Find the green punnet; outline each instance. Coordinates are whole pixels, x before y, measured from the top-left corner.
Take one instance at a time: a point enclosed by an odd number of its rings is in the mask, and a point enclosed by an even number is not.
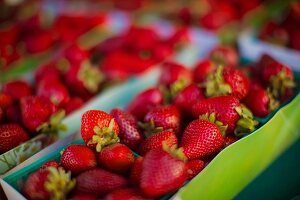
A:
[[[118,143],[120,140],[116,133],[115,133],[113,129],[115,124],[114,119],[112,119],[109,124],[109,127],[101,128],[100,128],[97,126],[94,127],[94,132],[95,134],[92,138],[88,143],[89,144],[96,144],[96,151],[99,152],[101,151],[103,147],[113,144]]]
[[[295,84],[294,80],[287,76],[285,70],[282,70],[281,72],[274,76],[271,76],[270,80],[271,84],[271,91],[274,96],[275,97],[277,98],[285,94],[286,89],[289,88],[294,88],[296,84]]]
[[[216,118],[216,114],[215,113],[211,113],[211,114],[206,113],[206,114],[199,116],[199,119],[207,120],[212,123],[213,123],[218,126],[218,127],[224,137],[226,134],[226,132],[228,125],[224,125],[220,120],[219,122]]]
[[[70,171],[66,172],[63,168],[59,167],[58,169],[54,167],[49,167],[48,170],[49,170],[49,174],[47,180],[44,185],[46,191],[50,193],[51,197],[51,200],[65,200],[68,193],[74,188],[76,183],[75,179],[71,179],[71,173]]]
[[[252,113],[246,106],[242,105],[240,106],[235,108],[236,112],[239,114],[240,118],[237,123],[234,132],[237,137],[241,137],[253,131],[258,124],[258,122],[257,121],[253,119],[253,115]]]
[[[165,142],[163,142],[162,145],[164,151],[170,154],[174,157],[178,159],[186,162],[188,160],[186,156],[183,151],[183,148],[178,148],[177,145],[172,145],[171,147]]]
[[[163,131],[163,127],[156,127],[154,121],[155,120],[151,120],[149,121],[151,122],[147,123],[138,122],[138,126],[142,129],[144,130],[144,134],[146,137],[150,137],[150,136],[159,132],[162,132]]]
[[[89,61],[84,61],[80,67],[80,69],[78,73],[78,79],[82,81],[85,87],[86,88],[87,88],[89,92],[93,93],[97,92],[99,85],[104,79],[104,76],[97,67],[93,66]]]
[[[57,135],[59,131],[65,131],[67,130],[67,126],[64,124],[62,124],[62,121],[65,116],[65,112],[64,110],[60,110],[52,115],[48,121],[40,125],[37,129],[37,131],[41,133]]]

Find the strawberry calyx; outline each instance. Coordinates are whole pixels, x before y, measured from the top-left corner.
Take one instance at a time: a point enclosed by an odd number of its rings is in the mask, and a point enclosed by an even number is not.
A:
[[[78,79],[82,82],[84,86],[89,92],[93,93],[97,92],[99,84],[104,80],[104,76],[97,67],[93,66],[89,61],[83,61],[78,72]]]
[[[96,144],[96,151],[99,152],[101,151],[103,147],[113,144],[117,143],[121,140],[119,138],[113,129],[115,124],[115,123],[114,119],[111,119],[111,120],[108,127],[101,128],[97,126],[95,126],[93,130],[94,130],[95,136],[94,134],[92,138],[88,143],[88,145],[92,144]]]
[[[176,145],[169,146],[167,143],[168,142],[163,141],[165,142],[162,142],[162,147],[164,151],[168,153],[175,158],[176,158],[185,162],[188,160],[185,154],[184,153],[183,148],[178,148],[178,146]]]
[[[170,85],[170,93],[172,98],[176,97],[189,83],[189,81],[185,78],[182,77],[180,78]]]
[[[240,118],[237,122],[236,127],[234,131],[234,133],[237,137],[241,137],[248,133],[252,132],[258,124],[258,122],[257,121],[253,119],[253,115],[251,111],[245,106],[241,104],[242,105],[235,108],[235,109],[238,114],[239,114]]]
[[[199,120],[200,119],[206,120],[216,125],[216,127],[217,125],[222,135],[225,136],[226,134],[226,132],[228,125],[224,125],[220,120],[219,122],[216,118],[216,114],[215,113],[211,113],[211,114],[206,113],[206,114],[199,116]]]
[[[271,89],[271,93],[277,98],[285,94],[286,89],[290,88],[294,88],[295,87],[295,83],[293,79],[289,76],[287,76],[286,70],[282,69],[277,75],[273,75],[270,77]]]
[[[273,111],[279,107],[280,103],[274,96],[270,90],[270,88],[268,88],[267,91],[267,95],[269,99],[268,104],[268,109],[270,112]]]
[[[65,116],[65,111],[63,110],[59,110],[59,111],[51,115],[51,116],[47,122],[41,124],[37,129],[37,131],[41,133],[57,135],[59,131],[65,131],[67,130],[67,126],[66,125],[62,123],[62,121]]]
[[[155,124],[154,120],[152,119],[151,118],[150,122],[146,123],[138,122],[138,126],[144,130],[144,135],[147,137],[149,137],[159,132],[162,132],[163,131],[163,127],[156,127]]]
[[[220,66],[217,67],[216,71],[209,73],[209,74],[205,83],[200,85],[205,88],[206,89],[205,93],[207,97],[211,97],[224,95],[232,93],[232,89],[230,85],[224,82],[223,73],[223,71],[224,67],[220,65]]]
[[[76,183],[75,179],[71,179],[71,173],[70,171],[66,172],[62,167],[57,168],[53,167],[49,167],[48,169],[49,173],[47,180],[44,184],[45,190],[50,193],[51,199],[54,200],[64,200],[66,199],[66,195],[75,187],[75,183]]]

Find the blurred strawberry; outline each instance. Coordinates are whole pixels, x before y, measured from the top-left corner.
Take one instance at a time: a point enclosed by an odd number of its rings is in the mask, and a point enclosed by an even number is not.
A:
[[[194,76],[194,80],[196,83],[200,83],[204,82],[208,75],[216,69],[216,66],[211,60],[207,59],[205,60],[201,60],[203,61],[198,62],[194,68],[193,74]]]
[[[104,200],[140,200],[145,199],[142,194],[138,189],[134,188],[123,188],[125,189],[120,189],[112,192],[105,196]]]
[[[55,62],[48,62],[50,63],[43,64],[40,66],[38,68],[35,72],[34,74],[34,78],[36,83],[39,83],[44,80],[52,81],[56,81],[61,79],[61,73],[59,69],[57,67]]]
[[[10,96],[11,97],[15,100],[19,100],[23,97],[29,96],[32,94],[32,90],[29,84],[26,82],[22,80],[14,80],[16,81],[11,81],[4,84],[2,90],[3,93]]]
[[[63,57],[64,58],[68,60],[68,63],[69,61],[71,65],[76,65],[80,64],[80,63],[88,58],[88,52],[84,50],[79,46],[77,44],[73,44],[64,49],[62,53]]]
[[[40,167],[40,171],[46,171],[51,167],[57,168],[57,170],[59,166],[60,166],[58,162],[54,160],[50,160],[46,162]]]
[[[235,67],[238,65],[239,61],[238,53],[237,52],[234,48],[230,47],[221,46],[217,46],[211,51],[209,56],[212,61],[215,62],[216,65],[222,65],[226,67],[226,66]]]
[[[132,165],[129,177],[129,181],[131,185],[138,186],[140,185],[141,176],[143,165],[143,157],[138,156],[140,157],[135,158],[133,165]]]
[[[67,115],[75,111],[80,108],[84,105],[84,102],[82,98],[78,97],[71,97],[67,104],[64,107],[64,111],[65,109],[66,115]]]
[[[18,39],[19,27],[20,26],[14,25],[10,25],[12,26],[7,26],[0,29],[0,48],[7,46],[15,46],[16,43]]]
[[[13,100],[11,96],[0,92],[0,107],[4,110],[8,107],[13,104]]]
[[[18,124],[22,124],[22,118],[20,106],[19,104],[13,104],[9,106],[5,109],[5,114],[6,118],[9,122],[13,122]]]
[[[78,193],[80,194],[76,194],[71,197],[70,200],[97,200],[97,197],[95,195],[87,194],[82,194]]]
[[[19,49],[14,46],[8,45],[4,46],[0,46],[0,70],[3,66],[3,69],[8,69],[10,64],[16,61],[21,57],[19,51]]]
[[[55,37],[52,31],[50,30],[34,29],[29,36],[28,34],[24,39],[25,46],[28,53],[33,54],[42,52],[52,47],[55,41]]]

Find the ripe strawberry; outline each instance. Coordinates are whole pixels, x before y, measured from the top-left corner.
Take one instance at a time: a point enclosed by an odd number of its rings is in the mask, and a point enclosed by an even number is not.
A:
[[[38,83],[44,80],[53,81],[60,80],[61,76],[61,72],[60,71],[57,67],[55,62],[52,61],[52,62],[47,63],[40,66],[38,68],[35,72],[34,77],[36,83]]]
[[[71,200],[97,200],[97,197],[93,195],[87,194],[77,194],[73,195],[70,199]]]
[[[37,89],[37,95],[45,97],[52,101],[52,103],[58,106],[58,107],[62,107],[68,103],[70,99],[70,96],[68,91],[64,84],[62,83],[58,80],[51,80],[47,79],[49,80],[45,80],[39,83]]]
[[[161,91],[157,88],[150,88],[138,94],[131,102],[128,106],[127,108],[128,112],[132,114],[134,116],[139,120],[143,120],[145,115],[149,112],[152,108],[162,104],[163,102],[163,95]]]
[[[215,114],[216,121],[222,122],[224,126],[227,126],[226,133],[230,134],[234,132],[252,132],[257,124],[257,122],[253,120],[253,116],[250,110],[248,110],[245,106],[241,105],[239,101],[236,97],[232,96],[220,96],[218,97],[214,97],[207,99],[200,100],[193,105],[192,110],[195,117],[208,114],[208,115]]]
[[[20,102],[22,118],[24,126],[31,131],[36,131],[39,126],[48,121],[51,115],[55,112],[56,108],[55,106],[48,98],[39,96],[29,96],[21,99]]]
[[[226,147],[232,144],[237,141],[238,141],[238,138],[234,136],[229,135],[231,136],[226,136],[225,139],[224,146]]]
[[[21,55],[20,57],[19,49],[17,47],[9,45],[5,46],[2,46],[0,45],[1,62],[0,63],[1,68],[5,69],[9,69],[11,64],[19,59],[20,59]]]
[[[9,106],[8,106],[5,111],[5,116],[8,121],[11,122],[19,124],[22,124],[22,119],[21,110],[19,104],[13,104]]]
[[[79,192],[94,195],[98,197],[100,197],[105,195],[113,191],[118,190],[127,186],[127,180],[123,177],[119,175],[115,174],[99,168],[95,168],[84,172],[80,174],[77,178],[76,189]]]
[[[229,12],[225,11],[218,11],[214,10],[209,12],[200,18],[200,22],[201,26],[202,26],[208,29],[215,30],[219,29],[220,28],[230,21],[234,18],[233,14],[231,13],[232,11]]]
[[[33,54],[42,52],[50,48],[53,44],[55,40],[55,39],[54,35],[52,31],[37,29],[33,30],[32,30],[31,34],[26,36],[24,39],[25,46],[28,53]]]
[[[63,152],[61,156],[61,164],[64,169],[71,171],[72,174],[78,174],[82,172],[93,168],[97,166],[97,162],[95,153],[89,148],[84,145],[78,144],[74,144],[69,146],[63,151]]]
[[[40,171],[46,171],[51,167],[57,168],[57,170],[59,166],[60,167],[59,163],[57,161],[53,160],[50,160],[46,162],[40,167]]]
[[[29,137],[22,127],[21,127],[17,124],[12,123],[8,124],[4,124],[0,125],[0,139],[1,143],[0,144],[0,152],[3,153],[10,150],[11,149],[28,140],[29,138]]]
[[[216,70],[209,75],[205,84],[206,88],[206,96],[210,97],[215,96],[219,96],[224,95],[231,94],[237,97],[237,98],[242,99],[246,96],[249,90],[249,84],[250,84],[248,79],[243,73],[243,72],[237,69],[231,67],[227,67],[223,68],[224,67],[219,66]]]
[[[140,155],[144,155],[149,151],[155,149],[162,149],[164,143],[168,145],[167,146],[171,147],[171,146],[179,144],[175,133],[170,131],[162,131],[164,132],[159,132],[152,135],[145,139],[141,144],[138,151]]]
[[[197,63],[193,70],[194,80],[196,83],[200,83],[204,82],[207,77],[209,73],[213,72],[216,68],[216,65],[210,60],[208,58]]]
[[[98,110],[90,110],[85,112],[82,116],[81,123],[81,135],[86,145],[91,148],[97,150],[97,152],[100,152],[103,147],[119,142],[118,133],[119,135],[119,127],[114,118],[106,112]]]
[[[173,102],[173,103],[180,111],[183,115],[184,116],[190,116],[192,113],[191,105],[192,105],[198,100],[205,98],[205,97],[201,89],[195,84],[191,84],[182,90],[175,98]]]
[[[104,200],[140,200],[145,199],[142,195],[140,191],[138,189],[134,188],[125,188],[123,189],[117,190],[112,192],[105,196]]]
[[[4,117],[4,113],[1,107],[0,108],[0,125]]]
[[[190,41],[190,38],[189,29],[185,27],[181,27],[177,29],[170,38],[168,38],[166,42],[174,48],[176,49],[181,48],[182,44],[184,44]]]
[[[140,157],[135,158],[133,165],[132,165],[129,177],[129,181],[131,185],[138,186],[140,183],[142,170],[143,164],[143,157],[138,156]]]
[[[204,161],[200,160],[190,160],[192,161],[188,161],[186,165],[187,165],[187,170],[189,177],[188,179],[192,179],[193,178],[197,175],[204,169],[205,165]]]
[[[224,144],[224,139],[220,130],[217,125],[216,125],[212,123],[207,120],[198,119],[193,121],[192,121],[186,128],[183,133],[183,135],[181,141],[181,148],[182,146],[184,152],[188,159],[200,159],[214,154],[219,152],[223,146]]]
[[[244,102],[246,106],[250,109],[255,116],[260,117],[266,117],[270,112],[274,110],[279,106],[279,102],[274,99],[270,92],[269,92],[259,85],[254,85],[256,86],[252,86],[247,96],[245,97]]]
[[[71,172],[66,173],[62,168],[49,167],[48,170],[42,171],[40,170],[36,171],[29,175],[24,184],[22,190],[25,197],[31,200],[39,200],[44,199],[42,200],[59,199],[65,199],[68,193],[72,190],[75,185],[75,180],[71,179]]]
[[[120,128],[120,134],[119,132],[120,142],[126,145],[130,148],[132,149],[136,149],[139,145],[143,139],[143,136],[137,126],[137,122],[135,118],[129,113],[120,109],[116,108],[112,109],[110,113],[114,118],[118,124]]]
[[[11,96],[0,92],[0,106],[3,110],[7,110],[5,109],[13,104],[13,100]]]
[[[100,153],[99,151],[98,158],[99,164],[102,166],[106,169],[113,172],[120,173],[124,173],[128,171],[131,167],[134,162],[134,156],[132,152],[126,145],[118,143],[107,146],[108,147],[103,148]]]
[[[79,46],[75,44],[73,44],[64,49],[62,54],[63,56],[63,58],[67,59],[70,64],[73,65],[77,65],[81,63],[89,57],[88,53]]]
[[[32,90],[29,84],[26,82],[22,80],[17,80],[15,81],[11,81],[4,84],[3,87],[2,92],[7,95],[8,95],[14,99],[15,100],[19,100],[23,97],[29,96],[32,94]]]
[[[161,43],[157,43],[152,53],[153,53],[153,55],[154,59],[158,62],[160,62],[166,59],[167,58],[173,53],[173,49],[172,48],[168,43],[164,42],[159,42]]]
[[[146,123],[141,126],[145,129],[146,133],[146,134],[164,130],[169,130],[175,132],[176,134],[178,133],[180,129],[181,117],[177,107],[176,107],[172,105],[165,105],[163,106],[159,106],[152,109],[147,113],[144,119],[144,123]]]
[[[239,60],[238,55],[235,49],[230,47],[218,46],[212,50],[209,57],[218,65],[228,66],[232,67],[236,67],[238,64]]]
[[[170,62],[167,62],[163,64],[161,74],[159,78],[159,84],[165,86],[170,89],[172,95],[174,96],[185,87],[191,83],[193,78],[192,72],[190,70],[179,64]]]
[[[84,102],[82,98],[78,97],[71,97],[68,103],[64,106],[64,111],[65,109],[66,115],[67,115],[73,112],[78,109],[84,105]]]
[[[157,198],[161,196],[170,192],[174,192],[175,191],[182,186],[187,179],[187,171],[185,162],[160,149],[155,149],[157,150],[152,150],[147,153],[144,158],[143,164],[143,168],[141,176],[140,188],[145,195],[153,198]]]

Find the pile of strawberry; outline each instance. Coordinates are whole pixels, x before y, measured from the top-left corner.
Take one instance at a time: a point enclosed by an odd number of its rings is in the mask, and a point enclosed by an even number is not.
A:
[[[300,40],[299,36],[300,32],[300,3],[296,1],[294,1],[290,3],[290,4],[288,12],[283,16],[281,20],[274,20],[268,21],[260,31],[259,36],[260,39],[282,46],[290,47],[297,50],[300,50]]]
[[[237,67],[237,54],[232,48],[218,47],[211,52],[208,59],[198,63],[192,71],[182,65],[172,62],[167,62],[163,64],[158,86],[146,90],[137,95],[128,106],[126,111],[115,107],[109,114],[99,110],[89,110],[83,114],[81,122],[81,134],[84,144],[74,144],[67,147],[61,154],[59,162],[51,160],[46,163],[38,170],[32,173],[25,182],[22,189],[23,194],[30,199],[61,199],[65,198],[76,199],[96,199],[100,197],[107,199],[133,199],[158,198],[174,192],[195,176],[223,149],[236,141],[244,135],[253,131],[258,124],[253,118],[252,110],[255,116],[266,116],[271,110],[271,103],[284,101],[292,95],[293,81],[293,73],[288,67],[267,56],[262,57],[256,67],[250,66],[242,70],[256,75],[250,79],[243,71]]]
[[[38,13],[24,20],[8,25],[4,25],[0,30],[0,69],[8,69],[9,65],[23,56],[27,54],[34,54],[43,52],[56,46],[64,46],[72,43],[81,35],[96,26],[96,25],[103,24],[105,20],[105,16],[102,14],[93,14],[89,13],[89,15],[77,14],[62,14],[58,16],[52,21],[45,21],[43,18],[42,13]]]
[[[22,80],[15,80],[5,83],[0,91],[0,153],[3,153],[19,145],[39,133],[57,133],[59,130],[67,128],[59,123],[65,114],[69,114],[80,107],[87,101],[107,87],[119,81],[124,81],[133,75],[137,75],[143,72],[173,53],[178,46],[187,39],[187,34],[186,30],[181,30],[176,31],[168,38],[160,38],[155,31],[150,28],[138,27],[131,27],[127,32],[108,39],[88,50],[83,49],[77,45],[73,44],[68,46],[60,52],[55,55],[51,61],[40,66],[34,73],[34,82],[31,84]]]

